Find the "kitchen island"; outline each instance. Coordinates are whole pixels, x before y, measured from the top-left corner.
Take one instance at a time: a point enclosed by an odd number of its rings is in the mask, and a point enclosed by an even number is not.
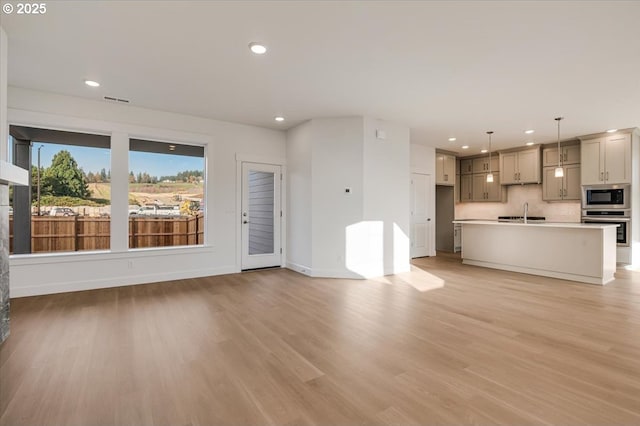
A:
[[[452,223],[462,225],[462,260],[466,264],[551,277],[587,283],[604,285],[613,280],[616,267],[616,225],[602,224],[558,223],[519,223],[484,220],[456,220]]]

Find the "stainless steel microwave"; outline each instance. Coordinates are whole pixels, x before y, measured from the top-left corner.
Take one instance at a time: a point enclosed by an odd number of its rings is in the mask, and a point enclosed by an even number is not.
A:
[[[609,185],[587,186],[583,186],[582,197],[582,205],[583,209],[629,209],[631,205],[631,196],[630,185],[626,184],[624,185]]]

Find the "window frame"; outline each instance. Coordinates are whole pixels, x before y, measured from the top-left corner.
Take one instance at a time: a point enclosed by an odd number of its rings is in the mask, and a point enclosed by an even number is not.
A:
[[[109,250],[72,252],[59,252],[10,255],[10,261],[17,266],[26,265],[49,264],[87,260],[108,260],[126,258],[133,256],[142,258],[152,256],[193,253],[213,253],[216,247],[210,231],[212,227],[212,204],[214,192],[210,177],[213,173],[212,161],[213,149],[213,139],[211,135],[125,123],[116,121],[101,120],[67,115],[53,114],[13,108],[8,108],[8,125],[24,126],[63,131],[86,133],[110,137],[112,182],[111,242]],[[153,140],[158,142],[188,144],[204,147],[205,211],[209,212],[204,218],[204,245],[159,247],[128,250],[128,231],[118,236],[114,231],[114,219],[119,219],[128,223],[128,202],[126,202],[121,212],[117,212],[113,209],[114,199],[113,183],[114,173],[114,164],[126,160],[127,175],[123,178],[128,184],[128,138]],[[115,155],[116,150],[122,152],[123,147],[126,154],[121,158]],[[114,238],[125,244],[114,245]],[[126,139],[126,146],[121,146]],[[128,201],[128,190],[125,195]]]

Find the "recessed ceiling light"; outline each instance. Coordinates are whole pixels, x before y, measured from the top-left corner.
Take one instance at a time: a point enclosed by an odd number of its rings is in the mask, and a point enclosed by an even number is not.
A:
[[[487,153],[489,151],[487,149],[483,149],[479,152],[483,153]]]
[[[452,142],[456,141],[456,138],[455,137],[451,137],[447,140],[450,142]]]
[[[278,122],[282,122],[286,119],[285,118],[281,116],[277,116],[273,119]]]
[[[528,143],[527,141],[525,145],[529,146],[534,145],[534,142],[530,141]]]
[[[609,133],[613,133],[617,131],[619,129],[610,129],[606,131]]]
[[[534,132],[534,130],[532,129],[528,130],[527,130],[523,133],[528,134],[533,134]]]
[[[467,145],[465,145],[460,148],[464,149],[468,149],[470,147]]]
[[[250,50],[255,54],[261,55],[265,53],[266,53],[267,49],[266,46],[256,42],[253,42],[249,44],[249,46]]]
[[[85,84],[91,87],[99,87],[100,85],[101,84],[95,81],[89,80],[85,80]]]
[[[169,147],[168,147],[170,151],[175,151],[176,147],[175,145],[169,145]]]

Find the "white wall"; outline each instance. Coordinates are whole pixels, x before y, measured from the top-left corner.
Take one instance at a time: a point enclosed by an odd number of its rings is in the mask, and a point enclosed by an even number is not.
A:
[[[312,235],[312,208],[311,204],[312,196],[312,121],[307,121],[287,131],[287,144],[286,148],[287,164],[287,197],[288,203],[286,207],[287,213],[287,264],[289,268],[305,272],[311,268],[312,245],[311,241]]]
[[[409,269],[409,128],[363,117],[338,118],[314,119],[289,131],[287,137],[287,162],[289,170],[289,229],[289,267],[312,276],[361,278],[404,271]],[[375,129],[386,130],[388,139],[382,141],[375,138]],[[295,253],[294,247],[303,248],[307,257]],[[311,239],[306,233],[310,223]],[[300,199],[301,191],[308,198]],[[311,188],[308,192],[309,180]]]
[[[455,215],[456,219],[486,219],[495,220],[500,216],[522,216],[524,203],[529,202],[529,216],[544,216],[548,222],[580,222],[581,218],[581,212],[580,201],[556,202],[547,202],[542,200],[542,185],[536,184],[529,185],[511,185],[507,187],[507,203],[485,203],[481,202],[461,203],[456,203],[455,208]]]
[[[428,215],[433,219],[430,223],[430,232],[431,240],[430,245],[431,249],[430,256],[436,256],[436,250],[435,229],[436,223],[436,204],[435,200],[436,188],[435,181],[436,157],[435,148],[433,147],[415,143],[411,143],[410,148],[410,156],[411,172],[416,173],[427,174],[431,176],[432,187],[430,192],[432,200],[428,200],[429,204],[429,208]]]
[[[364,194],[363,217],[364,221],[381,221],[383,228],[383,274],[401,273],[410,270],[410,145],[408,128],[380,120],[364,118]],[[385,139],[376,138],[376,130],[385,132]]]
[[[8,41],[7,36],[3,28],[0,26],[0,161],[8,161],[7,154],[8,149],[7,142],[8,137],[7,114],[7,82],[8,60]]]
[[[118,236],[114,236],[111,253],[38,255],[13,257],[11,261],[12,280],[11,291],[13,297],[123,285],[234,272],[240,270],[238,240],[239,213],[238,208],[236,158],[258,161],[285,158],[285,133],[278,131],[129,106],[10,87],[8,93],[9,123],[112,135],[116,146],[112,146],[112,176],[120,169],[128,169],[127,151],[123,147],[129,135],[157,140],[198,143],[206,146],[207,177],[207,199],[206,246],[176,249],[168,248],[131,252],[126,251],[126,192],[111,192],[115,202],[112,218]]]
[[[314,139],[312,157],[313,166],[312,189],[312,214],[313,218],[312,231],[312,255],[314,276],[344,277],[352,275],[345,264],[346,256],[345,234],[347,227],[362,220],[363,186],[363,117],[348,117],[344,118],[313,119]],[[350,193],[344,192],[347,187],[351,189]]]

